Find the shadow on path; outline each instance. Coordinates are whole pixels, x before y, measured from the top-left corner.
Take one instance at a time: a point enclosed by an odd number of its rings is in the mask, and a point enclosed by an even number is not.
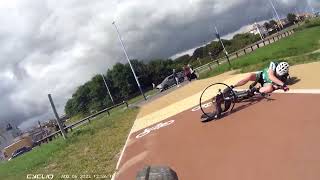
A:
[[[295,84],[300,81],[302,80],[296,77],[290,77],[287,81],[287,85],[291,85]]]
[[[236,105],[234,109],[231,111],[223,113],[219,119],[209,118],[206,120],[200,121],[203,123],[207,123],[212,121],[223,120],[223,118],[230,114],[232,114],[244,109],[253,105],[260,102],[262,100],[272,101],[276,99],[273,99],[269,97],[265,98],[266,97],[252,97],[252,98],[241,101],[238,106]]]

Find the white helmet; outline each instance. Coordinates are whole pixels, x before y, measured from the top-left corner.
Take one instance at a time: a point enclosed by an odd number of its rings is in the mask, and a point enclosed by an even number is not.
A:
[[[289,64],[286,62],[282,62],[278,64],[276,68],[276,74],[280,76],[282,76],[288,73],[289,71]]]

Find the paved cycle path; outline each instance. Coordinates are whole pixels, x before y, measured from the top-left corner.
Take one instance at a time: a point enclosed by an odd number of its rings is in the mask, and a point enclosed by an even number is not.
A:
[[[253,146],[275,149],[277,145],[290,151],[291,146],[297,149],[293,152],[299,155],[299,146],[302,154],[301,159],[296,159],[284,156],[283,160],[291,163],[295,160],[303,164],[314,163],[315,166],[306,168],[296,165],[296,168],[303,168],[298,170],[287,167],[293,173],[303,173],[317,179],[320,177],[314,175],[313,167],[320,169],[317,157],[311,157],[316,148],[310,144],[317,145],[316,139],[320,136],[312,129],[320,126],[315,119],[320,120],[319,102],[320,82],[315,77],[320,76],[320,62],[291,66],[290,73],[294,80],[289,93],[271,95],[277,99],[271,102],[262,101],[241,110],[219,121],[204,124],[200,123],[200,110],[192,113],[189,110],[198,105],[201,92],[208,85],[215,82],[223,82],[227,84],[233,84],[246,74],[235,74],[230,72],[214,77],[193,82],[151,102],[147,102],[141,109],[128,137],[117,164],[116,168],[115,179],[134,179],[135,172],[145,164],[164,164],[172,166],[184,178],[191,179],[199,175],[205,165],[209,167],[216,161],[221,165],[212,166],[220,170],[224,164],[234,161],[238,167],[239,160],[233,156],[239,155],[244,156],[245,154],[238,153],[231,155],[231,151],[225,143],[232,144],[238,144],[240,149],[247,149],[241,146],[252,142],[250,149],[254,150]],[[255,133],[246,128],[267,124],[271,126],[259,126],[258,130],[265,134],[252,135],[251,139],[256,137],[256,141],[244,139],[223,139],[233,135],[226,133],[233,131],[238,132],[240,137],[247,135],[241,135],[239,131]],[[272,173],[259,164],[259,161],[250,160],[249,164],[243,164],[242,171],[248,171],[246,175],[253,173],[253,178],[260,173]],[[287,138],[289,144],[272,144],[276,137],[287,137],[289,133],[294,136],[302,134],[296,141]],[[142,132],[146,134],[145,128],[155,127],[146,135],[139,139],[134,137]],[[275,165],[281,160],[281,149],[275,155]],[[210,177],[223,177],[218,175],[214,176],[204,173],[204,179],[213,179]],[[222,147],[216,152],[218,156],[211,156],[217,147]],[[262,154],[255,151],[250,151],[254,156],[255,152],[263,160]],[[282,111],[286,112],[283,118],[277,117]],[[305,156],[308,147],[310,147],[310,157]],[[248,170],[254,166],[261,168],[254,171]],[[234,168],[230,166],[228,171],[233,172]],[[274,153],[272,150],[258,151]],[[278,172],[274,172],[276,177],[280,177]],[[290,121],[295,122],[293,129]],[[213,142],[219,146],[210,146]],[[264,141],[268,147],[262,146]],[[171,125],[169,120],[175,120]],[[199,169],[191,172],[192,168]],[[155,125],[169,121],[169,123]],[[284,134],[280,134],[282,127]],[[215,136],[221,137],[218,141]],[[265,161],[260,163],[267,165]],[[255,179],[248,176],[247,179]],[[216,125],[221,123],[222,127]],[[228,179],[227,176],[221,179]],[[266,155],[266,159],[271,158]],[[281,122],[280,126],[276,125]],[[265,176],[275,179],[270,176]]]
[[[134,124],[131,133],[135,132],[156,123],[160,121],[183,111],[195,105],[199,104],[199,98],[204,88],[213,83],[221,82],[225,83],[229,85],[234,84],[245,76],[247,74],[234,74],[237,72],[233,71],[234,72],[229,72],[213,77],[207,79],[199,80],[195,81],[160,98],[154,101],[148,102],[142,107]],[[293,80],[293,84],[289,86],[292,89],[320,89],[320,81],[316,77],[320,77],[320,62],[314,62],[316,63],[311,63],[292,66],[290,69],[290,75]],[[249,87],[249,82],[247,86],[239,87],[243,89]],[[212,97],[206,97],[207,99]],[[218,87],[215,89],[218,90]]]
[[[288,179],[292,180],[299,179],[320,179],[320,142],[320,113],[319,108],[320,94],[287,94],[273,94],[271,102],[265,99],[260,101],[241,103],[236,106],[235,112],[219,120],[205,123],[201,123],[199,118],[202,114],[198,108],[192,108],[164,120],[157,124],[133,133],[129,137],[130,141],[127,145],[125,153],[120,164],[120,170],[117,174],[117,179],[135,179],[136,173],[146,165],[168,165],[177,172],[179,179],[187,180],[202,179],[244,180],[253,179],[265,180]]]

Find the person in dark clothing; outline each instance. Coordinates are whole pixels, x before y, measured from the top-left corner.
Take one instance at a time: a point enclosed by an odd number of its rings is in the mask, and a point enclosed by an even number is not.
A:
[[[178,77],[175,69],[173,69],[173,76],[176,82],[177,86],[178,88],[179,86],[179,78]]]
[[[192,69],[189,63],[188,65],[186,64],[183,69],[184,69],[184,73],[188,80],[191,81],[193,79],[197,79],[197,75],[195,73]]]

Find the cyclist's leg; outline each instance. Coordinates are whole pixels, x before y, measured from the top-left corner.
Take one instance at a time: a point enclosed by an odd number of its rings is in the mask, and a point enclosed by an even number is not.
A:
[[[252,81],[256,81],[257,79],[258,77],[259,79],[258,74],[261,72],[252,72],[254,73],[250,73],[245,77],[241,80],[239,81],[234,85],[232,86],[237,87],[238,87],[246,84],[247,82]]]

